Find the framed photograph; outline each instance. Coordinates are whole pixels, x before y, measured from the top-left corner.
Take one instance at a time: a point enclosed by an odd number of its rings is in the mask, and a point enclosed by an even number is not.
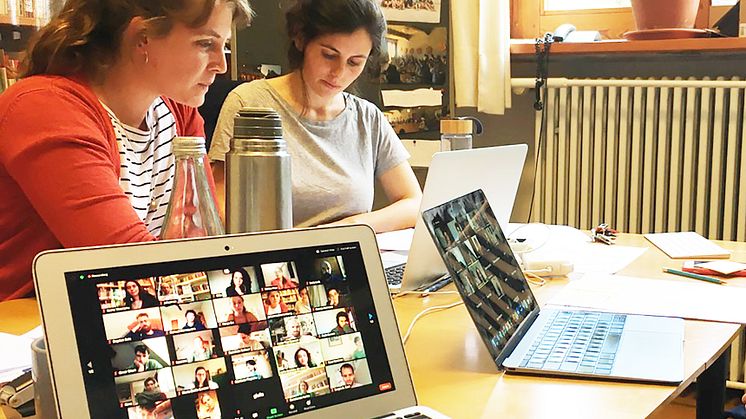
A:
[[[440,21],[441,0],[382,0],[381,5],[384,14],[387,20],[392,21],[412,22],[439,23]]]

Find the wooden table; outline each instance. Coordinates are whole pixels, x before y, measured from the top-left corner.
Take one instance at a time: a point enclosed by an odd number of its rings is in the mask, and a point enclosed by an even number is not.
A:
[[[700,387],[705,382],[724,385],[724,365],[717,365],[701,376],[709,367],[718,362],[740,330],[740,325],[687,320],[685,332],[685,381],[679,387],[508,375],[498,372],[463,306],[454,308],[429,315],[418,322],[406,346],[406,350],[420,403],[433,407],[454,418],[547,418],[565,417],[582,418],[631,418],[645,417],[654,413],[681,393],[695,378],[700,377]],[[660,266],[679,266],[681,262],[673,262],[641,236],[624,235],[617,242],[622,245],[646,246],[651,248],[620,274],[663,278]],[[35,300],[18,300],[0,304],[0,332],[21,334],[40,324]],[[405,331],[416,314],[428,307],[459,301],[457,294],[443,294],[423,298],[408,296],[396,299],[394,304],[401,330]],[[568,280],[553,280],[545,286],[533,289],[540,302],[545,301],[561,289]],[[746,243],[722,242],[723,247],[735,250],[733,260],[746,261]],[[746,286],[746,279],[729,280],[729,286]],[[453,285],[444,289],[453,291]],[[0,410],[0,419],[6,418]]]
[[[563,417],[584,418],[642,418],[655,413],[675,398],[699,376],[699,388],[714,387],[714,395],[704,392],[703,397],[718,399],[725,383],[725,353],[740,331],[741,325],[687,320],[685,328],[685,381],[677,387],[669,386],[509,375],[498,372],[463,306],[431,314],[418,321],[406,346],[407,356],[414,380],[419,402],[437,409],[454,418],[547,418]],[[662,277],[661,266],[680,267],[681,261],[672,261],[640,235],[623,235],[617,242],[622,245],[651,247],[648,251],[620,273],[624,275]],[[438,295],[425,298],[406,296],[395,299],[395,306],[402,333],[406,330],[414,316],[426,307],[459,301],[458,295]],[[539,302],[544,302],[560,290],[567,280],[553,280],[547,285],[533,289]],[[746,261],[746,243],[720,242],[722,246],[734,250],[733,260]],[[746,279],[730,280],[729,286],[746,286]],[[713,407],[710,399],[710,405],[697,407],[722,410],[722,405]],[[444,290],[454,290],[452,284]],[[712,365],[716,366],[702,375]]]

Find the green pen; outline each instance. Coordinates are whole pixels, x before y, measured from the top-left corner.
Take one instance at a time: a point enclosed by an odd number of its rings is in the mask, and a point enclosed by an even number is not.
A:
[[[683,271],[669,268],[663,268],[663,272],[682,276],[694,279],[700,280],[717,284],[725,284],[725,281],[719,279],[697,274]]]

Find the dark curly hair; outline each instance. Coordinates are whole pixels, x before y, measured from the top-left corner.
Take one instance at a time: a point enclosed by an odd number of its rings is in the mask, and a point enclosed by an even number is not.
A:
[[[378,4],[373,0],[298,0],[296,4],[286,12],[286,27],[290,42],[288,50],[288,57],[290,68],[294,70],[302,66],[304,55],[303,51],[298,49],[295,43],[295,39],[306,43],[320,36],[329,34],[342,33],[350,34],[362,28],[366,30],[370,36],[372,43],[372,48],[367,62],[371,63],[381,55],[387,28],[386,21]]]

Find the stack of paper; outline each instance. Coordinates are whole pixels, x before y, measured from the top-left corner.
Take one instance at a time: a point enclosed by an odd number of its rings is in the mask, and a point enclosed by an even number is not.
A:
[[[40,326],[23,335],[19,336],[4,333],[0,333],[0,383],[9,382],[31,368],[31,343],[36,338],[42,336],[42,331]]]
[[[695,232],[680,232],[676,233],[664,233],[644,234],[645,238],[666,253],[670,258],[677,259],[727,259],[731,256],[729,251],[719,246]]]

